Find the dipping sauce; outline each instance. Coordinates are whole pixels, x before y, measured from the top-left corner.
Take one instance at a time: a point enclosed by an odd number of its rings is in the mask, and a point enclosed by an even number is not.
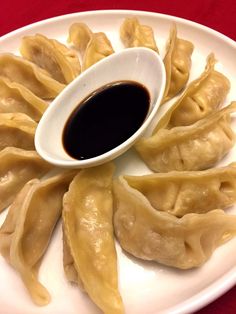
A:
[[[74,159],[81,160],[92,158],[98,156],[107,152],[121,144],[134,134],[143,123],[149,111],[150,97],[148,90],[142,85],[133,81],[119,81],[103,86],[92,93],[79,104],[72,113],[67,121],[63,131],[62,140],[65,151]]]

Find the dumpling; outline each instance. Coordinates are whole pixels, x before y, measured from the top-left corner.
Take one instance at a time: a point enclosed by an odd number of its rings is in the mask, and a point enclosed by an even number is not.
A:
[[[29,181],[20,192],[11,206],[7,216],[0,230],[0,252],[20,275],[34,302],[38,305],[47,305],[50,301],[50,295],[46,289],[38,280],[37,275],[39,267],[50,240],[52,233],[57,222],[61,215],[62,207],[62,199],[64,194],[68,188],[70,182],[75,174],[75,170],[63,173],[41,182],[36,179]]]
[[[115,233],[120,244],[123,249],[136,257],[146,260],[151,260],[156,261],[162,264],[182,269],[187,269],[200,266],[209,258],[217,247],[229,240],[236,235],[236,216],[226,214],[221,210],[213,210],[205,214],[187,214],[180,219],[168,213],[158,211],[143,194],[131,187],[125,179],[121,177],[114,184],[114,201],[115,205],[114,222]]]
[[[82,69],[83,71],[87,69],[94,64],[104,58],[110,55],[114,52],[111,43],[107,37],[105,33],[93,33],[86,24],[82,23],[75,23],[71,25],[69,31],[69,35],[68,42],[72,42],[79,51],[82,57]]]
[[[135,17],[131,17],[133,18],[126,18],[122,24],[120,28],[120,36],[121,40],[126,48],[133,47],[144,47],[149,48],[157,52],[159,52],[156,44],[154,34],[152,28],[149,26],[140,24],[138,19]]]
[[[191,82],[180,98],[176,101],[162,118],[157,125],[153,133],[162,128],[171,128],[177,126],[181,126],[190,125],[199,120],[203,118],[213,112],[222,104],[226,97],[230,89],[230,83],[227,77],[213,68],[216,62],[214,55],[210,54],[207,59],[207,63],[204,71],[199,78]]]
[[[81,280],[85,290],[98,307],[105,313],[124,313],[123,303],[118,290],[117,259],[113,234],[113,229],[112,220],[113,214],[112,193],[111,189],[114,167],[112,162],[104,165],[83,170],[76,176],[70,185],[69,190],[65,195],[63,201],[63,226],[65,239],[67,243],[67,247],[64,251],[67,255],[64,259],[64,267],[68,279],[74,281]]]
[[[20,57],[16,56],[12,54],[0,54],[0,76],[7,78],[12,82],[16,82],[21,84],[27,88],[40,98],[47,99],[51,99],[56,97],[63,89],[65,85],[53,79],[48,72],[42,69],[36,65]]]
[[[178,127],[174,127],[170,130],[166,129],[161,129],[153,135],[147,138],[140,139],[135,146],[137,151],[149,168],[156,172],[168,172],[174,170],[180,171],[189,170],[201,170],[209,168],[222,159],[234,145],[235,140],[235,136],[230,124],[230,114],[236,110],[236,102],[232,102],[230,105],[220,110],[189,126]]]
[[[191,42],[177,37],[177,30],[175,24],[170,31],[170,37],[168,42],[166,54],[163,61],[165,66],[166,72],[166,85],[164,94],[163,99],[163,103],[174,97],[176,95],[184,88],[188,81],[191,67],[191,57],[194,47]]]
[[[82,69],[83,71],[104,58],[114,53],[114,51],[111,44],[109,40],[105,34],[101,32],[97,33],[94,33],[91,38],[88,44],[84,53],[84,55],[82,63]]]
[[[82,23],[75,23],[70,26],[69,33],[68,42],[72,42],[79,51],[82,57],[82,71],[83,71],[102,59],[114,53],[111,43],[104,32],[93,33],[86,24]]]
[[[34,151],[27,151],[22,149],[10,147],[3,149],[0,153],[0,212],[12,203],[16,195],[24,185],[28,181],[34,178],[39,178],[46,174],[52,167],[51,165],[47,163]]]
[[[20,51],[21,55],[26,59],[36,64],[40,67],[46,70],[50,73],[53,78],[61,83],[66,84],[71,82],[76,76],[80,74],[80,64],[79,59],[75,51],[66,47],[66,46],[54,39],[49,39],[43,35],[39,34],[34,35],[36,36],[27,36],[23,37],[21,44]]]
[[[34,137],[37,125],[37,123],[25,114],[21,113],[0,113],[0,150],[1,150],[7,147],[15,147],[24,149],[29,150],[35,150],[34,141]]]
[[[78,285],[80,288],[80,289],[84,291],[84,286],[76,269],[75,262],[71,254],[69,245],[68,245],[65,234],[64,229],[63,227],[63,261],[64,271],[66,275],[67,280]]]
[[[222,168],[218,168],[202,171],[193,171],[179,172],[173,171],[166,174],[164,173],[139,176],[124,176],[124,179],[130,187],[142,193],[145,197],[155,209],[168,212],[179,217],[189,213],[204,213],[217,208],[223,209],[233,205],[236,201],[236,163]]]
[[[85,23],[74,23],[70,26],[69,30],[68,43],[73,43],[73,44],[83,57],[87,46],[93,34],[93,33]]]
[[[35,95],[29,90],[22,85],[17,83],[12,82],[5,78],[0,77],[0,113],[11,113],[18,112],[26,114],[34,120],[38,122],[43,114],[47,107],[47,103]]]

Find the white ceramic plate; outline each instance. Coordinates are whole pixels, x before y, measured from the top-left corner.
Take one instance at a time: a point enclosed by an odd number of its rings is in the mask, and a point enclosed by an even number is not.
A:
[[[145,262],[131,257],[122,252],[117,244],[119,268],[120,290],[124,301],[127,314],[142,314],[187,313],[195,311],[215,299],[233,286],[236,282],[236,238],[216,250],[210,260],[199,269],[184,271],[177,270],[160,265],[156,263]],[[137,15],[142,23],[147,24],[153,27],[160,52],[163,57],[165,44],[172,22],[177,23],[179,37],[191,40],[195,46],[195,50],[193,54],[193,65],[190,80],[199,75],[204,69],[206,56],[213,51],[219,61],[216,68],[226,74],[231,81],[231,91],[225,103],[236,98],[236,81],[235,77],[236,69],[235,57],[236,53],[236,43],[218,32],[189,21],[170,16],[152,13],[133,11],[96,11],[68,15],[54,18],[25,27],[0,38],[0,52],[17,52],[22,36],[38,33],[66,42],[68,29],[71,24],[78,21],[87,23],[95,31],[104,31],[111,41],[116,52],[123,48],[119,38],[119,27],[125,17]],[[0,256],[0,313],[9,314],[75,314],[79,313],[86,314],[100,313],[96,306],[90,301],[86,294],[82,293],[78,288],[67,283],[63,272],[62,259],[61,227],[59,223],[46,254],[43,260],[39,276],[40,281],[47,287],[51,294],[53,300],[48,306],[40,308],[32,303],[17,273]],[[117,159],[117,173],[144,174],[150,172],[131,149],[130,151]],[[236,152],[236,147],[229,154],[220,164],[226,164],[234,159]],[[0,217],[0,224],[4,219],[6,211]],[[227,212],[236,213],[236,208],[232,208]]]

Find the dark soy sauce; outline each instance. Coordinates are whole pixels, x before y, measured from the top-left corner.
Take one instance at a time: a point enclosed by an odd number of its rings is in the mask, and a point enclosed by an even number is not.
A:
[[[98,156],[107,152],[121,144],[134,134],[144,121],[149,110],[150,100],[150,96],[148,90],[142,85],[133,81],[119,81],[104,86],[93,92],[80,103],[71,114],[65,125],[62,138],[65,151],[72,157],[76,159],[81,160],[92,158]]]

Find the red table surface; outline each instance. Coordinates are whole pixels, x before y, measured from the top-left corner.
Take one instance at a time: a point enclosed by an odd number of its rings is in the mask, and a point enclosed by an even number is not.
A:
[[[236,40],[236,0],[194,0],[190,1],[182,0],[173,1],[169,0],[136,0],[130,3],[126,0],[65,0],[18,0],[9,1],[6,0],[1,2],[0,13],[0,36],[28,24],[48,18],[69,13],[94,10],[113,9],[126,9],[150,11],[172,15],[188,19],[202,24],[212,28],[222,33],[235,40]],[[197,314],[210,314],[214,313],[219,314],[236,314],[236,286],[214,302],[197,312]]]

